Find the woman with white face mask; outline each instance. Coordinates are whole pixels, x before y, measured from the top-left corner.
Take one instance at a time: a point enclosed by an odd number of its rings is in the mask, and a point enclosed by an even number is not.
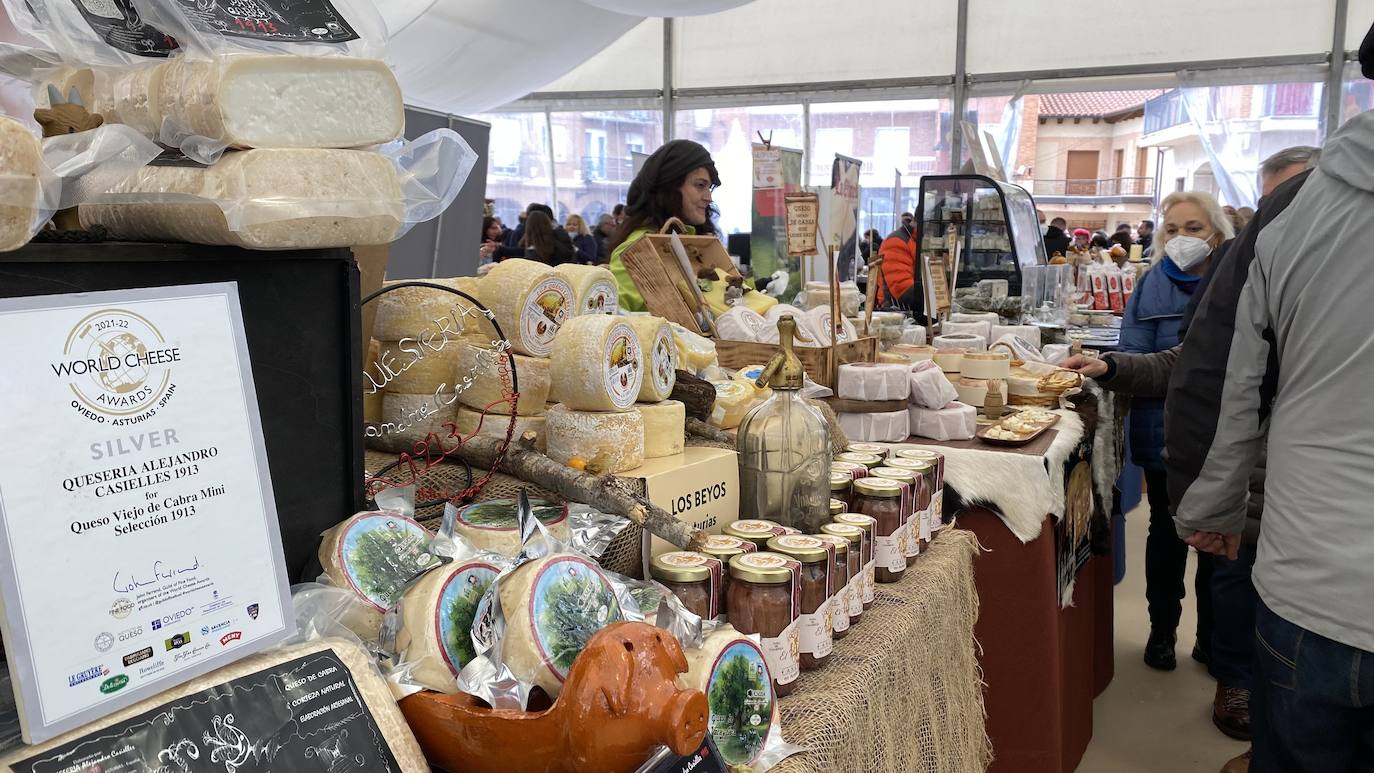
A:
[[[1182,192],[1170,194],[1162,204],[1163,223],[1155,235],[1155,254],[1162,256],[1140,280],[1124,312],[1120,351],[1146,354],[1168,349],[1179,343],[1179,327],[1193,292],[1223,243],[1234,236],[1232,225],[1213,196],[1200,192]],[[1143,657],[1148,666],[1162,670],[1174,670],[1176,634],[1181,612],[1188,547],[1177,535],[1170,512],[1162,453],[1164,446],[1164,400],[1152,398],[1134,398],[1129,419],[1130,449],[1133,461],[1144,469],[1151,512],[1145,563],[1151,631]],[[1195,587],[1198,610],[1197,644],[1193,650],[1194,658],[1207,660],[1211,638],[1210,556],[1200,555]]]

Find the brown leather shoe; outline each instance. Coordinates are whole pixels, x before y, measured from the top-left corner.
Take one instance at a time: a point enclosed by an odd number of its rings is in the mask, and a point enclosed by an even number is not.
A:
[[[1241,755],[1227,762],[1219,773],[1248,773],[1253,752],[1252,748]]]
[[[1250,691],[1245,689],[1225,687],[1219,684],[1214,698],[1213,723],[1224,734],[1237,740],[1251,741],[1249,709]]]

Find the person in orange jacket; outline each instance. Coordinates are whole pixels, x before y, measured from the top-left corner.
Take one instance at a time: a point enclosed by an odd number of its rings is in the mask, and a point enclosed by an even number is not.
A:
[[[882,242],[879,252],[883,259],[878,277],[871,277],[870,281],[878,281],[877,294],[878,307],[904,310],[910,312],[919,320],[923,317],[923,300],[916,274],[916,259],[919,242],[919,236],[914,223],[902,225]]]

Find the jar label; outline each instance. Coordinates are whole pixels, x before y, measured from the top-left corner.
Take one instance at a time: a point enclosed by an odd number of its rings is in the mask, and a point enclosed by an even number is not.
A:
[[[800,621],[800,643],[801,651],[819,658],[827,656],[833,651],[833,636],[834,624],[832,606],[828,598],[814,613],[802,614]]]
[[[902,524],[902,528],[904,543],[904,556],[907,558],[913,558],[919,555],[919,528],[915,521],[915,515],[914,513]]]
[[[922,511],[920,515],[920,535],[921,539],[927,542],[931,539],[931,534],[933,529],[934,511],[934,507],[932,506]]]
[[[761,642],[768,668],[777,684],[783,685],[793,683],[800,675],[799,655],[801,650],[800,643],[799,620],[795,619],[777,636],[761,638]]]
[[[938,488],[932,500],[933,515],[932,526],[932,531],[936,531],[943,528],[943,488]]]
[[[875,562],[871,562],[864,568],[864,580],[863,603],[870,604],[874,602],[876,595]]]
[[[845,595],[848,617],[856,617],[862,614],[865,592],[867,587],[866,572],[861,570],[858,575],[850,580],[846,587]]]
[[[875,558],[877,566],[894,572],[904,570],[906,566],[906,556],[903,541],[904,530],[900,529],[890,535],[877,537],[875,541]]]
[[[839,633],[847,631],[850,626],[850,605],[852,594],[852,586],[847,583],[830,601],[832,624],[832,632]]]

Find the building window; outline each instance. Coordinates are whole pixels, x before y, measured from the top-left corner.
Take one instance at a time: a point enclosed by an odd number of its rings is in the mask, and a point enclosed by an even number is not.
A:
[[[583,167],[585,178],[592,180],[606,180],[607,148],[608,139],[606,130],[594,129],[587,129],[585,133],[585,152],[583,158]]]

